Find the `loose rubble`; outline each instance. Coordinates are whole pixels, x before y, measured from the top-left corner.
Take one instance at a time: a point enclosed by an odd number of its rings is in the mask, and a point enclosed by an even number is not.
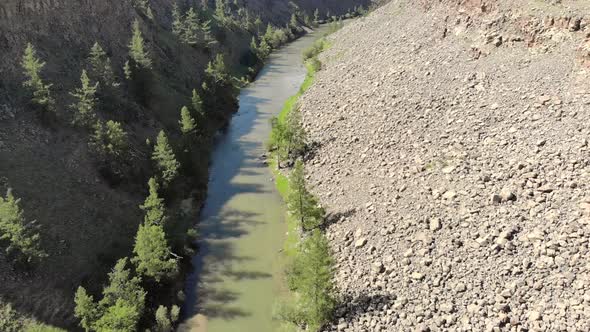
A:
[[[326,232],[337,262],[336,282],[343,301],[332,324],[324,331],[590,331],[590,152],[588,145],[590,110],[590,69],[580,52],[590,37],[590,3],[581,1],[533,2],[529,5],[513,5],[511,1],[447,1],[394,1],[368,16],[352,23],[331,37],[334,45],[321,56],[324,66],[312,88],[300,99],[305,128],[318,147],[305,163],[313,189],[333,219]]]

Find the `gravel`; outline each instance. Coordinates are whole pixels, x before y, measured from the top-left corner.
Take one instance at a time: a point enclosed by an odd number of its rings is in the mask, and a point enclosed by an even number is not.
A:
[[[465,7],[452,0],[436,1],[394,1],[332,35],[333,47],[320,56],[325,66],[300,102],[306,130],[318,147],[305,163],[312,187],[329,213],[338,216],[326,231],[337,262],[336,284],[343,301],[327,331],[590,331],[590,155],[588,147],[590,108],[589,68],[584,54],[590,33],[589,20],[590,4],[576,1],[563,1],[559,4],[537,1],[523,7],[507,1],[467,1]]]

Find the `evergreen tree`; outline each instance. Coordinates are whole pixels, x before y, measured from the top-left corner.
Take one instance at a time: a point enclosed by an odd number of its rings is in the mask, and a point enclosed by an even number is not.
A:
[[[150,178],[148,183],[149,189],[149,194],[144,203],[144,204],[139,207],[145,212],[144,221],[145,225],[163,225],[166,219],[165,216],[165,209],[164,200],[160,198],[158,194],[159,186],[157,182],[154,178]]]
[[[289,132],[287,136],[288,141],[286,142],[287,146],[287,154],[291,155],[300,156],[304,154],[307,144],[306,133],[301,123],[301,113],[300,109],[297,105],[287,114],[287,127]]]
[[[199,19],[194,9],[191,7],[187,13],[183,24],[182,37],[183,42],[189,45],[193,46],[199,44],[199,33],[201,29],[201,25],[200,24]]]
[[[129,53],[130,57],[135,63],[137,65],[144,68],[151,68],[152,62],[148,54],[145,49],[144,40],[140,28],[139,21],[135,20],[133,24],[133,31],[132,38],[129,45]]]
[[[85,70],[83,70],[81,77],[81,87],[75,89],[74,93],[70,93],[77,101],[69,107],[75,112],[72,119],[72,124],[85,127],[89,127],[94,123],[96,116],[94,108],[95,108],[96,100],[95,95],[98,87],[98,83],[91,85],[90,80]]]
[[[254,24],[257,30],[256,31],[256,35],[259,36],[261,35],[261,28],[263,23],[259,15],[254,22]]]
[[[295,13],[294,12],[291,16],[289,24],[290,29],[297,29],[298,27],[298,22],[297,17]]]
[[[173,258],[171,258],[172,254],[167,242],[165,232],[162,225],[154,225],[144,224],[140,226],[136,236],[133,261],[136,265],[138,273],[153,278],[158,282],[164,278],[170,277],[177,273],[177,261]]]
[[[91,66],[93,75],[105,86],[111,86],[115,87],[119,85],[116,82],[110,59],[99,43],[95,41],[95,43],[91,49],[89,57],[90,66]]]
[[[164,306],[160,305],[157,310],[155,315],[156,325],[157,323],[156,330],[158,332],[168,332],[172,331],[172,323],[169,317],[168,308]]]
[[[191,104],[193,109],[197,115],[199,120],[204,120],[204,115],[203,104],[202,99],[196,90],[197,89],[193,89],[192,94]]]
[[[266,39],[262,39],[258,48],[258,49],[261,59],[265,59],[269,57],[269,56],[272,51],[271,46],[267,43]]]
[[[118,299],[113,306],[108,307],[103,315],[98,319],[94,325],[94,329],[98,332],[136,332],[141,313],[136,310],[133,304],[121,299]]]
[[[287,158],[288,156],[287,144],[285,143],[288,139],[289,134],[287,128],[276,116],[271,119],[271,125],[272,127],[270,141],[269,140],[270,149],[275,151],[277,158],[277,168],[280,169],[282,160]]]
[[[214,82],[218,85],[223,85],[229,83],[229,74],[227,71],[223,56],[222,54],[217,54],[214,60],[209,62],[205,72],[208,76],[212,78]]]
[[[201,25],[201,29],[203,36],[204,41],[206,46],[212,45],[217,43],[216,39],[213,36],[211,30],[211,22],[209,19],[208,21],[204,21]]]
[[[310,331],[315,331],[322,327],[329,319],[336,305],[333,276],[334,270],[334,262],[331,256],[328,242],[319,230],[315,230],[310,237],[305,240],[300,251],[296,257],[290,278],[290,283],[300,296],[298,299],[298,306],[303,312],[303,316]]]
[[[181,110],[181,118],[179,122],[183,135],[190,135],[195,134],[196,130],[196,121],[191,115],[187,107],[185,105]]]
[[[141,286],[141,281],[139,277],[132,277],[131,270],[127,268],[128,260],[126,257],[118,260],[115,266],[109,274],[109,284],[103,290],[103,298],[99,303],[100,306],[104,308],[111,307],[115,305],[117,301],[122,300],[132,305],[135,311],[139,314],[143,313],[145,306],[145,301],[146,293]]]
[[[103,158],[111,157],[114,158],[120,157],[128,150],[128,144],[127,133],[122,128],[121,124],[112,120],[108,120],[105,126],[101,121],[97,121],[94,127],[94,133],[91,135],[89,145],[93,150]]]
[[[80,320],[80,326],[87,332],[92,330],[92,326],[94,322],[98,319],[98,310],[97,305],[94,301],[92,296],[88,295],[84,287],[81,286],[77,289],[74,300],[76,305],[74,313],[75,317]]]
[[[267,26],[265,33],[262,38],[262,40],[266,42],[267,44],[273,48],[274,48],[273,40],[274,34],[274,30],[271,24],[269,23]]]
[[[307,190],[304,172],[303,164],[299,159],[289,177],[290,191],[288,198],[288,209],[291,214],[300,221],[300,225],[303,231],[307,231],[315,229],[322,223],[325,212],[319,205],[317,199]]]
[[[168,139],[164,131],[160,131],[159,135],[158,135],[152,158],[161,174],[161,178],[163,181],[164,185],[168,185],[170,183],[175,179],[178,174],[180,166],[179,162],[176,160],[174,152],[168,141]]]
[[[226,13],[226,5],[224,0],[216,0],[215,5],[216,5],[215,10],[215,18],[220,22],[223,24],[227,23],[226,20],[227,20]]]
[[[179,9],[178,4],[175,2],[173,5],[172,12],[172,16],[173,20],[172,25],[172,31],[176,36],[180,37],[183,31],[183,25],[182,16]]]
[[[40,249],[40,236],[36,228],[35,221],[28,223],[25,220],[24,213],[20,206],[20,199],[15,198],[10,188],[8,190],[5,198],[0,195],[0,245],[4,247],[9,256],[15,255],[18,259],[29,263],[35,260],[43,258],[47,256],[45,252]]]
[[[145,307],[145,301],[146,293],[140,285],[141,281],[138,277],[132,277],[130,270],[126,268],[127,262],[127,258],[123,258],[118,261],[115,266],[109,274],[109,283],[103,290],[103,297],[98,304],[94,303],[93,297],[88,295],[86,291],[83,287],[79,287],[75,296],[75,316],[81,321],[80,324],[86,331],[109,332],[114,331],[127,331],[131,332],[136,331],[137,325]]]
[[[317,24],[319,23],[320,19],[319,9],[316,8],[314,12],[314,23]]]
[[[51,84],[46,85],[40,77],[40,73],[45,65],[37,56],[36,51],[32,44],[28,42],[21,64],[24,70],[24,73],[27,79],[23,84],[23,86],[29,88],[33,93],[32,102],[40,106],[46,111],[55,112],[55,102],[50,93]]]

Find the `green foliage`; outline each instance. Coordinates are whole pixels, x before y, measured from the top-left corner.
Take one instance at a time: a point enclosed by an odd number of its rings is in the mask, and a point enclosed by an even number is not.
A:
[[[80,325],[85,331],[89,331],[92,329],[92,325],[99,317],[98,307],[94,300],[92,296],[87,294],[86,289],[80,286],[76,292],[74,301],[76,305],[74,313],[75,317],[80,320]]]
[[[101,46],[97,41],[91,49],[89,57],[89,61],[91,69],[91,72],[98,81],[102,83],[103,86],[109,86],[116,87],[119,85],[116,81],[114,73],[112,67],[111,61]]]
[[[13,307],[9,304],[4,306],[0,305],[0,331],[7,332],[18,332],[23,331],[25,324],[19,316],[16,311],[11,308]]]
[[[156,164],[156,166],[160,173],[162,181],[165,186],[172,182],[178,175],[180,166],[179,162],[177,161],[173,150],[163,129],[159,134],[157,138],[156,144],[152,155],[152,159]]]
[[[316,57],[322,52],[329,46],[329,44],[325,38],[321,38],[321,39],[316,40],[313,45],[307,48],[303,51],[303,60],[306,61]]]
[[[105,125],[101,121],[97,121],[94,127],[94,131],[90,138],[89,146],[103,159],[113,158],[115,159],[124,155],[128,148],[128,140],[126,132],[123,129],[121,124],[112,120],[108,120]]]
[[[123,258],[118,260],[115,266],[109,274],[109,284],[103,290],[103,298],[98,304],[103,308],[114,306],[118,300],[123,300],[128,303],[133,304],[134,308],[138,313],[142,313],[144,309],[146,292],[142,289],[140,277],[132,277],[131,270],[127,268],[128,258]]]
[[[327,241],[319,230],[315,230],[303,243],[298,252],[292,267],[288,274],[289,284],[292,289],[299,295],[296,307],[300,313],[289,315],[293,318],[303,317],[303,322],[299,323],[305,323],[310,331],[317,331],[329,320],[336,305],[335,289],[333,280],[334,264]]]
[[[172,12],[173,20],[172,27],[172,31],[182,42],[192,46],[202,45],[202,46],[207,47],[212,44],[216,43],[216,42],[211,33],[210,21],[202,21],[199,16],[198,12],[191,6],[185,15],[181,14],[176,4]]]
[[[140,226],[136,236],[133,261],[136,265],[138,273],[153,278],[158,282],[164,278],[173,277],[178,271],[177,261],[173,258],[171,258],[172,254],[167,242],[165,232],[162,225],[154,225],[144,224]]]
[[[185,106],[181,108],[181,118],[179,122],[180,128],[183,135],[192,135],[196,133],[196,131],[197,125],[195,120],[190,113],[189,109]]]
[[[224,0],[216,0],[215,3],[215,17],[220,23],[225,24],[227,23],[226,9],[226,5]]]
[[[173,20],[172,25],[172,31],[174,35],[180,36],[181,35],[183,31],[183,27],[182,16],[179,9],[178,4],[174,2],[172,10],[172,16]]]
[[[289,24],[289,27],[292,29],[297,29],[298,27],[299,26],[297,17],[295,13],[294,12],[291,16]]]
[[[183,24],[181,37],[184,42],[190,45],[196,45],[199,41],[199,34],[201,27],[198,17],[192,6],[187,13]]]
[[[123,258],[118,261],[113,269],[109,274],[109,283],[103,290],[103,298],[97,303],[95,303],[93,297],[88,295],[86,291],[83,287],[79,287],[75,296],[75,315],[80,321],[80,325],[87,331],[107,332],[116,331],[136,331],[137,325],[144,310],[146,293],[142,288],[140,284],[141,280],[137,277],[131,277],[131,270],[126,268],[127,262],[127,258]]]
[[[299,220],[302,230],[309,231],[318,227],[323,221],[325,213],[324,209],[320,207],[316,198],[307,190],[306,185],[303,163],[299,160],[298,160],[289,178],[290,191],[287,200],[289,212],[297,219]]]
[[[114,305],[107,308],[103,315],[97,320],[93,327],[98,332],[133,332],[137,331],[137,325],[139,321],[141,313],[137,311],[133,304],[119,298]]]
[[[129,45],[129,55],[136,65],[143,68],[150,69],[152,66],[152,62],[148,53],[145,49],[144,39],[141,32],[139,22],[138,20],[134,20],[133,27],[132,38]]]
[[[148,183],[149,189],[149,194],[144,203],[144,204],[139,207],[145,212],[144,221],[145,225],[163,225],[165,221],[165,211],[164,200],[160,198],[158,194],[159,186],[157,182],[154,178],[150,178]]]
[[[204,115],[203,104],[202,99],[196,90],[197,89],[193,89],[191,102],[193,109],[197,115],[198,114],[200,117],[204,117]]]
[[[225,63],[224,58],[222,54],[217,54],[214,60],[209,62],[205,72],[217,85],[227,85],[230,81],[230,76],[227,70]]]
[[[23,86],[29,88],[33,94],[32,102],[41,107],[44,111],[55,112],[55,101],[51,95],[50,90],[52,86],[51,84],[45,84],[40,77],[40,73],[45,65],[37,56],[36,51],[32,44],[28,43],[21,63],[27,80],[23,82]]]
[[[96,100],[95,95],[99,84],[97,83],[91,86],[90,80],[85,69],[83,70],[81,76],[81,87],[75,89],[75,91],[69,94],[75,98],[76,102],[69,107],[74,111],[72,120],[72,124],[85,127],[89,127],[94,123],[96,116],[94,108],[95,108]]]
[[[8,255],[18,261],[29,263],[47,256],[45,252],[40,249],[40,236],[37,229],[35,221],[26,223],[23,212],[19,205],[20,199],[16,199],[9,188],[5,198],[0,196],[0,245],[5,248]]]
[[[160,305],[157,310],[155,314],[156,326],[156,332],[170,332],[172,329],[172,323],[169,317],[168,308],[164,306]]]

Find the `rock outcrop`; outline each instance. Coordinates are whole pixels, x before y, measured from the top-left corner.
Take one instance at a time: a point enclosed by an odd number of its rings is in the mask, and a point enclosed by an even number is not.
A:
[[[312,186],[329,213],[327,233],[337,261],[337,282],[343,301],[330,331],[590,331],[590,164],[587,120],[590,116],[590,70],[586,65],[590,27],[590,5],[584,1],[551,2],[498,0],[494,1],[394,1],[332,35],[333,47],[321,56],[324,66],[315,83],[302,98],[300,103],[306,129],[318,148],[305,163]]]

